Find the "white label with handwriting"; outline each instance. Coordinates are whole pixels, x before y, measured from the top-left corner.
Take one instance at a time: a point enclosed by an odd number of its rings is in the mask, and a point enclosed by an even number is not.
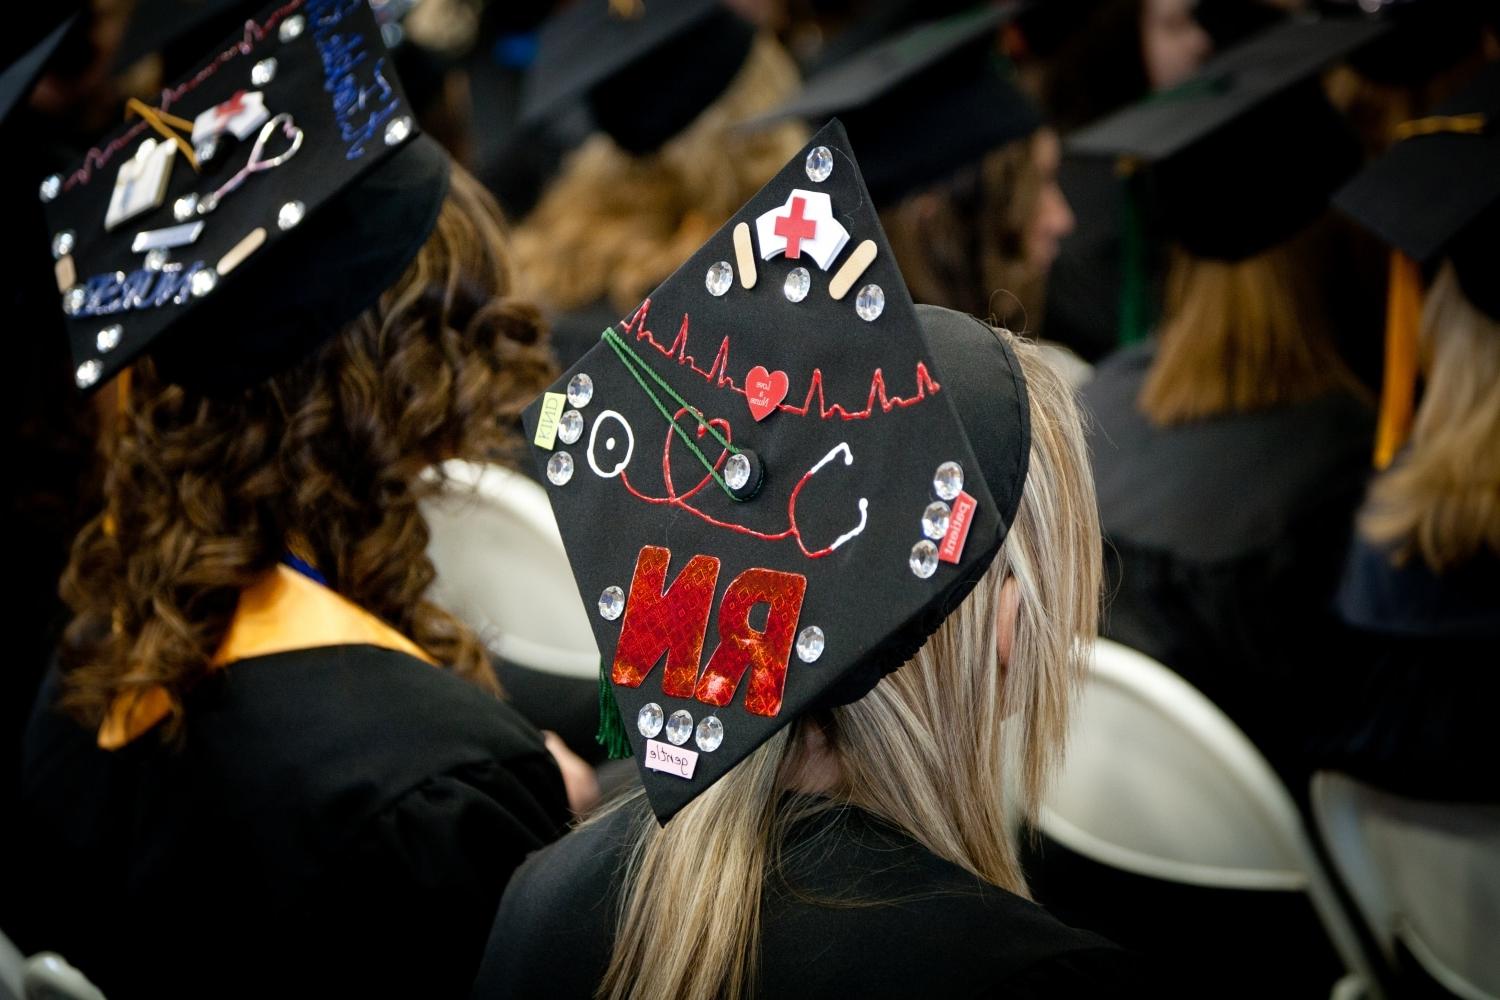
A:
[[[648,739],[646,743],[644,764],[647,768],[689,779],[693,776],[699,754],[695,751],[654,740]]]

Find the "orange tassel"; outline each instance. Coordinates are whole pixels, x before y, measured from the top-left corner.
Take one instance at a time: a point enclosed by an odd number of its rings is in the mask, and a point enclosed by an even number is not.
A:
[[[1386,468],[1407,440],[1412,426],[1415,390],[1418,371],[1419,338],[1422,304],[1421,274],[1416,262],[1400,252],[1393,252],[1389,276],[1384,380],[1377,431],[1374,464],[1377,470]]]

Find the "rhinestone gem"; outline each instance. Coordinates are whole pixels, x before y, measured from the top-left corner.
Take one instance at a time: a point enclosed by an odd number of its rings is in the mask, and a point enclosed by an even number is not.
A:
[[[653,702],[643,706],[638,713],[637,724],[639,733],[648,739],[656,737],[662,730],[664,722],[664,711],[660,705]]]
[[[740,490],[748,483],[752,470],[751,461],[743,454],[733,454],[727,461],[724,467],[723,478],[731,490]]]
[[[567,451],[557,451],[549,458],[547,466],[547,477],[553,485],[562,486],[567,484],[572,478],[574,471],[574,462],[572,456]]]
[[[937,501],[928,505],[924,511],[921,520],[923,534],[929,539],[940,540],[945,536],[948,528],[951,512],[951,508],[945,502]]]
[[[79,388],[88,388],[98,381],[103,371],[103,366],[99,361],[91,359],[86,361],[77,368],[75,375],[75,382]]]
[[[883,290],[877,284],[868,284],[860,289],[855,300],[855,312],[863,319],[867,321],[873,321],[881,315],[885,302]]]
[[[817,626],[809,626],[800,631],[796,643],[796,651],[800,660],[807,663],[815,662],[822,654],[826,646],[824,630]]]
[[[577,442],[581,436],[584,426],[583,416],[576,410],[568,410],[560,417],[557,429],[558,438],[565,444],[571,445]]]
[[[960,465],[956,462],[948,461],[941,464],[935,471],[932,485],[934,493],[941,499],[945,501],[953,501],[963,489],[964,483],[964,474]]]
[[[825,180],[831,175],[833,168],[833,158],[830,149],[825,146],[817,146],[808,153],[805,162],[805,170],[809,179],[817,184]]]
[[[273,58],[267,58],[258,62],[252,67],[250,76],[252,84],[256,86],[266,86],[274,80],[277,70],[277,61]]]
[[[70,315],[75,315],[81,311],[87,299],[87,294],[84,288],[80,286],[75,286],[67,291],[63,298],[63,310]]]
[[[728,291],[733,282],[733,269],[728,261],[720,261],[711,265],[706,274],[705,285],[709,293],[716,297],[721,297]]]
[[[573,376],[567,385],[566,392],[567,401],[575,408],[582,408],[588,405],[592,398],[594,389],[591,377],[585,373],[580,373]]]
[[[619,586],[612,585],[607,587],[602,591],[598,601],[598,609],[600,616],[606,620],[613,621],[618,619],[623,612],[625,605],[625,593]],[[557,453],[564,455],[568,453]]]
[[[96,336],[96,348],[101,353],[106,353],[116,348],[122,339],[123,329],[120,324],[113,324],[100,330]]]
[[[938,566],[938,551],[936,546],[931,540],[923,539],[915,544],[912,548],[909,560],[909,566],[914,575],[922,579],[930,578],[935,572]]]
[[[723,743],[724,729],[722,723],[716,716],[708,716],[699,722],[696,730],[695,741],[700,750],[707,752],[714,752]]]
[[[390,121],[386,126],[384,136],[385,143],[389,146],[394,146],[403,142],[412,134],[413,122],[411,116],[401,116]]]
[[[667,739],[674,745],[683,745],[691,737],[694,725],[692,715],[684,710],[677,710],[668,718],[665,728]]]
[[[811,286],[811,279],[808,270],[803,267],[795,267],[788,273],[784,283],[784,293],[787,300],[794,303],[800,302],[806,297]]]
[[[62,186],[62,178],[60,174],[51,174],[40,183],[39,195],[42,202],[47,203],[52,201],[60,194]]]
[[[168,261],[169,257],[168,250],[161,248],[156,248],[147,252],[144,261],[144,268],[151,271],[160,271],[164,268]]]
[[[283,231],[290,230],[299,224],[305,216],[306,210],[305,204],[298,200],[292,200],[283,204],[278,211],[277,220],[278,227]]]
[[[176,199],[173,208],[173,217],[180,222],[187,222],[195,217],[198,204],[198,197],[194,194],[188,194]]]
[[[208,137],[194,146],[194,153],[201,162],[212,161],[217,154],[219,147],[218,141],[216,137]]]
[[[301,15],[294,15],[285,19],[281,24],[278,30],[278,37],[283,44],[297,39],[302,34],[305,27],[305,18]]]
[[[63,230],[54,235],[52,242],[52,252],[55,259],[59,259],[71,253],[76,243],[76,238],[73,230]]]
[[[194,273],[191,278],[190,288],[193,296],[201,298],[213,291],[217,284],[218,280],[217,272],[209,267]]]

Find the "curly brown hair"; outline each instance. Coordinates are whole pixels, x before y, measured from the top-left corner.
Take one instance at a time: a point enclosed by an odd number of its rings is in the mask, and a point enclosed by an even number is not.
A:
[[[554,376],[538,311],[513,297],[507,234],[495,202],[457,166],[434,230],[400,279],[368,309],[298,365],[236,395],[204,395],[162,381],[149,359],[137,363],[123,391],[121,425],[105,446],[105,505],[76,538],[61,592],[74,614],[63,641],[64,707],[86,726],[98,726],[115,698],[159,685],[171,698],[170,734],[178,729],[184,696],[207,672],[234,613],[239,593],[277,565],[292,543],[304,548],[335,591],[401,631],[452,672],[492,692],[499,688],[478,638],[456,619],[424,598],[436,572],[425,552],[429,535],[418,502],[441,485],[423,474],[451,457],[506,461],[517,454],[519,411]]]

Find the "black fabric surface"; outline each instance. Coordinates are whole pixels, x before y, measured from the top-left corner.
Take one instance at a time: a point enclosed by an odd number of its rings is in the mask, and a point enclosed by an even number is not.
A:
[[[791,831],[784,869],[768,881],[762,896],[761,947],[755,995],[765,997],[1069,997],[1160,996],[1167,992],[1140,962],[1099,937],[1067,927],[1033,903],[982,882],[863,811],[842,808],[812,818]],[[543,995],[561,1000],[592,997],[608,964],[620,884],[618,878],[640,810],[628,806],[530,859],[518,872],[501,905],[485,960],[473,992],[474,1000]]]
[[[1337,637],[1332,598],[1350,535],[1350,525],[1367,477],[1374,418],[1367,406],[1352,397],[1330,396],[1307,403],[1162,429],[1150,425],[1134,405],[1154,351],[1144,345],[1121,351],[1100,365],[1082,397],[1094,417],[1091,447],[1106,547],[1107,601],[1103,633],[1166,664],[1191,682],[1230,715],[1281,771],[1293,793],[1305,798],[1305,764],[1300,755],[1305,727],[1318,725],[1307,701]]]
[[[183,744],[170,748],[150,732],[114,754],[96,750],[93,736],[52,708],[56,682],[44,691],[28,735],[25,795],[27,921],[10,932],[24,949],[57,949],[113,997],[458,995],[469,984],[504,883],[526,854],[559,835],[568,814],[560,776],[535,730],[490,695],[404,654],[368,646],[332,646],[242,660],[202,684],[186,703]]]

